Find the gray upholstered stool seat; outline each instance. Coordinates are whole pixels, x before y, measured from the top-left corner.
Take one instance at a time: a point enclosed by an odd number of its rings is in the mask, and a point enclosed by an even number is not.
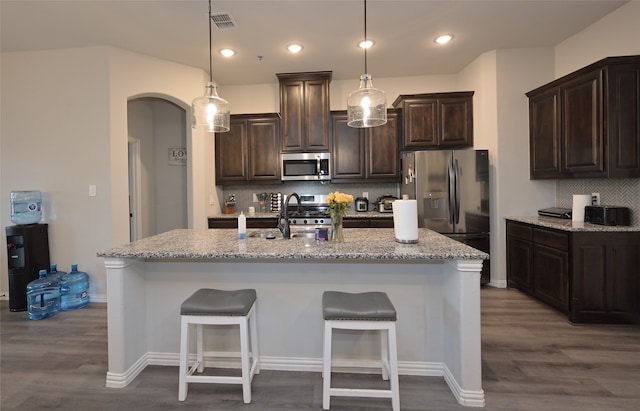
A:
[[[344,292],[327,291],[323,293],[323,316],[325,320],[366,320],[389,321],[395,321],[397,316],[395,308],[386,293],[382,292],[369,292],[353,294]]]
[[[322,299],[322,307],[325,326],[324,331],[323,372],[323,409],[329,410],[331,396],[356,397],[391,398],[393,411],[399,411],[399,390],[397,360],[396,331],[395,327],[397,316],[395,308],[386,293],[379,292],[350,293],[334,291],[324,291]],[[341,388],[331,387],[332,349],[332,335],[334,329],[351,330],[375,330],[380,331],[381,343],[381,362],[382,378],[390,381],[390,389]]]
[[[234,290],[230,291],[213,289],[199,289],[183,302],[180,308],[181,322],[179,383],[179,401],[184,401],[187,395],[188,383],[207,383],[242,384],[243,400],[246,404],[251,402],[251,382],[254,375],[260,372],[256,317],[255,310],[257,300],[256,291],[252,289]],[[240,350],[241,376],[227,376],[193,375],[196,371],[201,374],[204,370],[204,357],[203,326],[218,326],[239,325],[240,335]],[[196,345],[196,356],[194,364],[189,366],[190,333],[190,325],[195,325],[197,330]],[[237,357],[237,353],[221,354],[215,354],[221,357]]]
[[[254,289],[232,290],[232,291],[212,289],[199,289],[181,304],[181,315],[213,315],[246,316],[256,300],[256,292]]]

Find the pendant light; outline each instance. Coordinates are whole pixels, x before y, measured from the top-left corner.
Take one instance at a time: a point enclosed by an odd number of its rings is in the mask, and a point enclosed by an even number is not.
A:
[[[230,116],[229,103],[225,100],[219,97],[217,93],[217,87],[213,80],[212,61],[212,23],[211,0],[209,0],[209,48],[210,80],[206,87],[205,95],[194,99],[192,103],[192,128],[212,132],[228,132],[230,128]]]
[[[371,77],[368,73],[367,66],[367,48],[364,48],[365,56],[365,73],[360,78],[360,84],[358,89],[349,94],[347,102],[347,114],[348,116],[347,125],[351,127],[360,128],[366,128],[378,126],[386,124],[387,120],[386,97],[383,91],[373,87]],[[366,0],[364,0],[364,29],[365,43],[367,40],[367,15]]]

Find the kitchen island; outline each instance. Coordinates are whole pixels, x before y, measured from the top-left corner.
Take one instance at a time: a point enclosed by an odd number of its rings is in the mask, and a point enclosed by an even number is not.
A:
[[[108,387],[124,388],[148,365],[178,366],[180,304],[198,288],[227,289],[256,288],[258,296],[258,329],[262,369],[302,371],[321,371],[322,339],[323,326],[321,297],[324,290],[334,290],[350,292],[386,291],[397,309],[398,354],[400,374],[444,377],[458,402],[467,406],[485,406],[481,380],[480,300],[480,271],[487,254],[426,229],[420,229],[419,243],[410,245],[394,242],[394,229],[350,229],[345,234],[345,243],[319,242],[303,236],[284,241],[280,235],[273,240],[250,236],[245,240],[237,240],[237,230],[175,230],[98,253],[104,260],[107,274],[109,365],[106,381]],[[337,338],[334,359],[337,365],[355,359],[368,363],[373,371],[379,362],[379,339],[370,334],[358,335],[348,333]],[[225,329],[205,351],[234,351],[238,334]],[[357,349],[343,343],[355,339],[359,342]]]

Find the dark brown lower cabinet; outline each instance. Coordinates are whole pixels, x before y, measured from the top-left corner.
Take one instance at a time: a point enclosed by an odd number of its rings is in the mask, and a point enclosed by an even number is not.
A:
[[[343,221],[344,228],[393,228],[393,218],[391,217],[368,218],[352,217],[345,217]],[[255,218],[247,217],[247,228],[251,229],[258,228],[277,228],[277,217],[269,218]],[[237,228],[237,218],[217,218],[213,217],[208,219],[208,228],[213,229],[222,229]]]
[[[345,217],[343,220],[343,227],[346,228],[394,228],[392,217],[387,218],[385,217],[375,218]]]
[[[570,321],[580,323],[640,323],[640,232],[572,231],[559,230],[507,220],[507,277],[509,286],[517,288],[568,315]]]
[[[574,233],[573,238],[574,253],[572,257],[572,278],[573,294],[571,305],[570,320],[577,322],[607,322],[611,319],[626,323],[640,323],[640,233],[626,232],[622,233],[599,233],[597,237],[586,233]]]
[[[277,218],[255,218],[247,217],[246,224],[247,228],[251,229],[256,228],[277,228]],[[237,228],[237,218],[208,218],[208,229],[220,229]]]

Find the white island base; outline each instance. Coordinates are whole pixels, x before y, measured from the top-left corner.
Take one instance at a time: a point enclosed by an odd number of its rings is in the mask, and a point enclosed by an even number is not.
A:
[[[260,351],[260,367],[265,370],[321,371],[323,332],[321,297],[324,290],[354,292],[385,291],[395,306],[398,314],[397,326],[399,373],[403,375],[440,376],[444,378],[458,402],[466,406],[483,407],[485,403],[481,377],[480,280],[481,259],[424,259],[420,260],[376,259],[213,259],[113,257],[105,253],[108,291],[108,368],[106,386],[116,388],[126,387],[147,365],[179,366],[180,304],[198,288],[238,289],[255,287],[258,297],[257,314]],[[369,364],[373,373],[379,365],[379,337],[347,332],[334,337],[334,364],[348,366],[355,358]],[[237,351],[237,331],[230,329],[215,332],[218,337],[204,348],[208,352]],[[176,393],[178,385],[178,371],[176,367]],[[358,347],[344,343],[356,341]]]

